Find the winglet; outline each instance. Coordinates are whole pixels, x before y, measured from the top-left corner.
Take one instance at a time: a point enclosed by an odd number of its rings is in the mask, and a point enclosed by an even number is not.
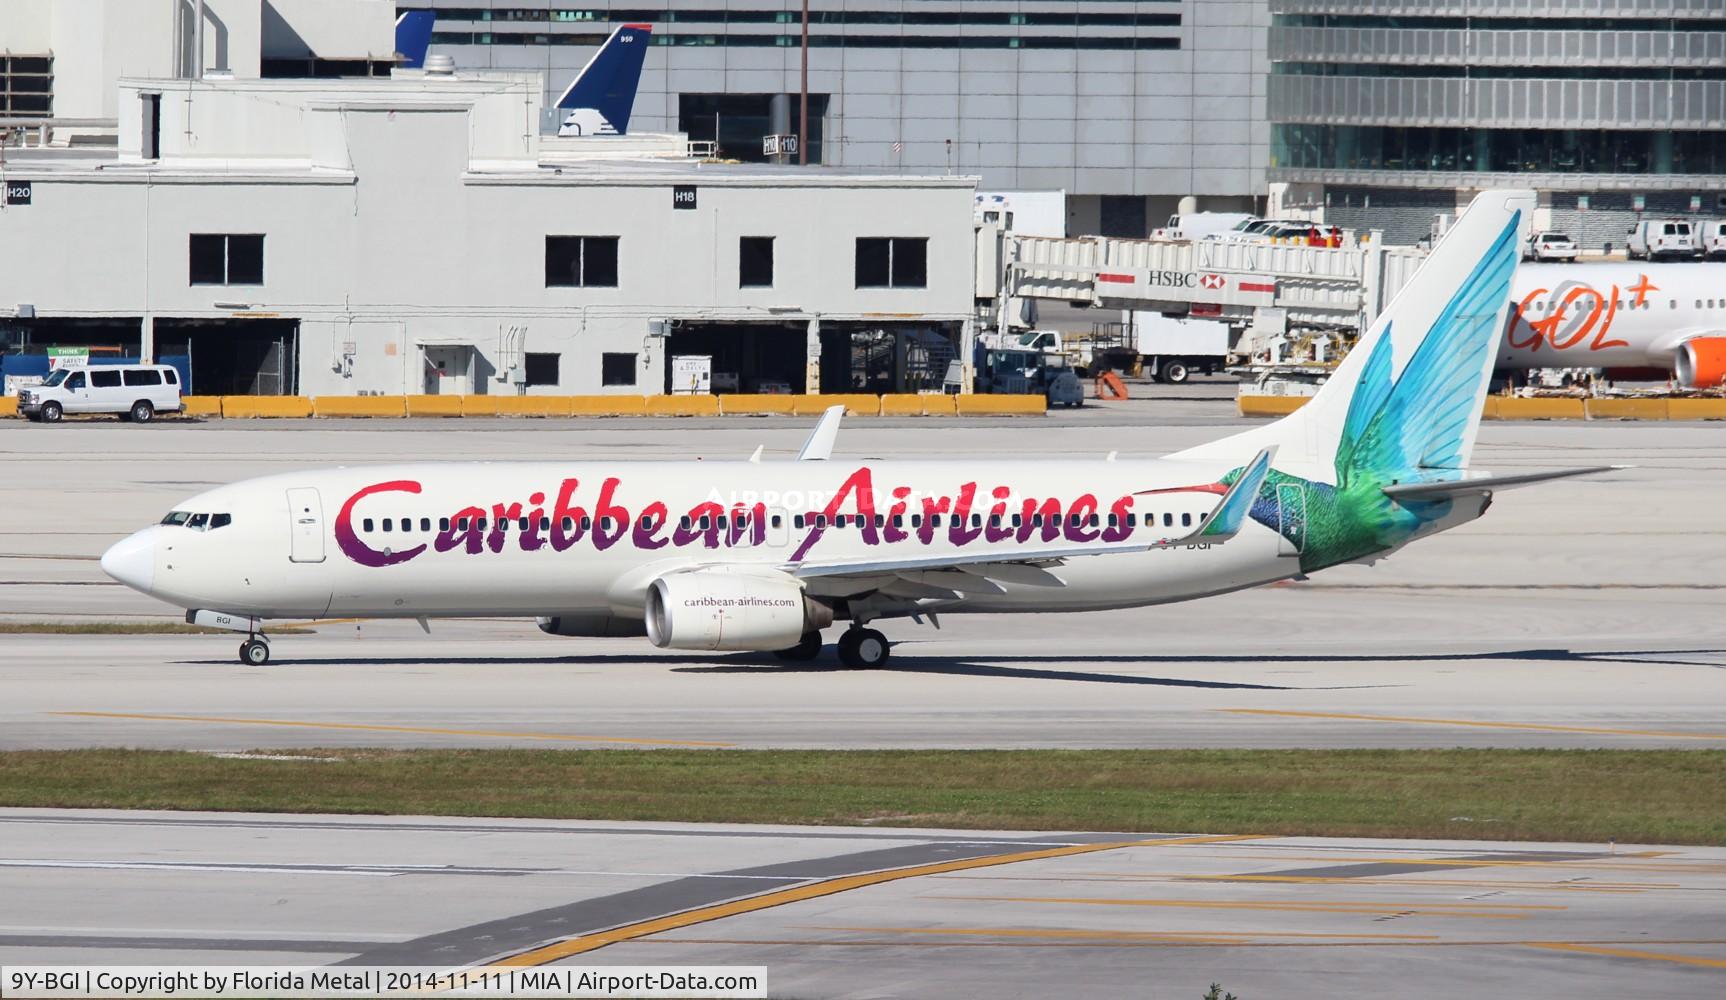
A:
[[[1201,528],[1189,538],[1194,541],[1218,541],[1232,538],[1241,529],[1270,470],[1276,448],[1272,446],[1260,451],[1246,467]]]
[[[824,461],[829,460],[846,407],[840,405],[827,408],[807,439],[797,456],[797,461]]]

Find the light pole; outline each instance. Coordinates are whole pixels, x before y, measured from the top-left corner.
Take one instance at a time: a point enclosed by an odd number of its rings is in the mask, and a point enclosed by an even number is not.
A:
[[[800,102],[798,140],[799,165],[807,165],[808,133],[808,51],[809,29],[809,7],[808,0],[802,0],[801,47]]]

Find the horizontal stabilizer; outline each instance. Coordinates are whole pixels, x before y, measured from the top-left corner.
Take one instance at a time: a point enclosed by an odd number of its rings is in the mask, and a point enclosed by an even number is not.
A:
[[[1574,468],[1543,472],[1508,475],[1491,475],[1471,478],[1440,481],[1399,483],[1383,487],[1383,492],[1394,500],[1438,500],[1462,496],[1488,494],[1499,491],[1559,479],[1611,471],[1624,467],[1618,466]]]

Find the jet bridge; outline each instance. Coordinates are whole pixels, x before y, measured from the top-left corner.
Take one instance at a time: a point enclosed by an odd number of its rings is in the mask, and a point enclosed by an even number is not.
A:
[[[1061,238],[1003,235],[1000,286],[1004,315],[1013,315],[1012,300],[1049,299],[1110,308],[1147,310],[1221,320],[1238,327],[1285,327],[1363,331],[1416,270],[1426,253],[1415,248],[1383,246],[1377,237],[1336,247],[1269,243],[1140,240],[1103,237]],[[1266,324],[1260,310],[1277,310],[1274,323]]]

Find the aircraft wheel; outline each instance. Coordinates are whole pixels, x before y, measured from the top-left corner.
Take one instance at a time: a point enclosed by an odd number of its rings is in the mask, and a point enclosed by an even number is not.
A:
[[[884,634],[877,630],[865,628],[851,628],[842,635],[838,643],[839,656],[845,666],[855,668],[878,668],[886,663],[890,655],[890,645]]]
[[[265,642],[255,639],[249,639],[241,644],[239,654],[241,662],[253,666],[262,666],[268,662],[270,654],[269,646]]]
[[[797,644],[791,647],[775,651],[774,655],[781,660],[790,661],[807,661],[815,659],[820,653],[823,646],[822,636],[819,631],[805,632]]]

